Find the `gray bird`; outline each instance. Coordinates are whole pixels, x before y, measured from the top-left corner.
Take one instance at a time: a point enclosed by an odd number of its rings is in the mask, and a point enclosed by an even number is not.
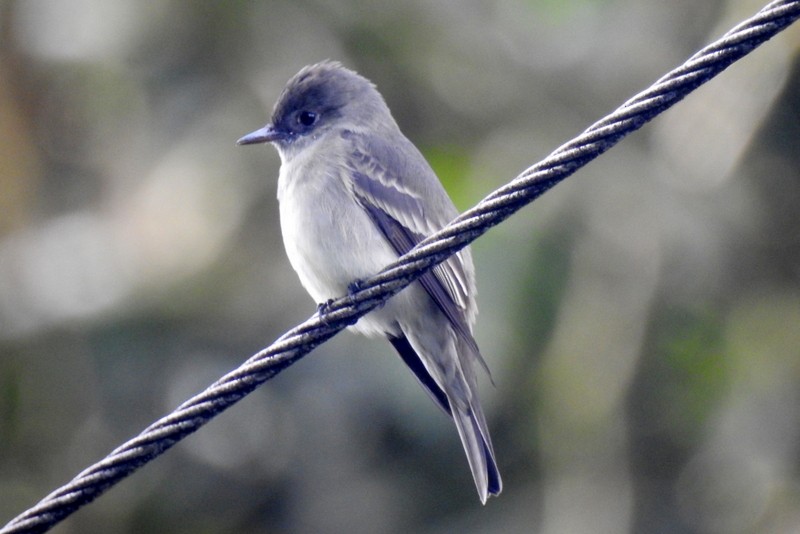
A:
[[[291,79],[278,98],[268,125],[238,140],[238,144],[272,143],[281,157],[278,190],[281,228],[286,253],[304,288],[318,304],[346,294],[357,282],[374,274],[459,214],[425,158],[401,132],[381,95],[370,81],[336,62],[327,61],[305,67]],[[488,370],[471,332],[477,314],[474,268],[470,251],[467,247],[426,274],[349,328],[362,334],[387,338],[431,397],[455,421],[482,503],[503,488],[487,426],[479,401],[475,365]]]

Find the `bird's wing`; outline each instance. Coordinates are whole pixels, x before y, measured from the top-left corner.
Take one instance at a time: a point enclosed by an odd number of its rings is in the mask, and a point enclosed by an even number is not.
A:
[[[401,136],[389,143],[383,138],[346,132],[343,136],[351,143],[350,171],[354,196],[398,254],[402,255],[431,233],[441,228],[459,214],[425,159],[407,139]],[[471,333],[470,325],[474,316],[474,279],[467,250],[462,250],[421,277],[419,281],[453,326],[459,336],[475,354],[481,355]],[[485,362],[479,357],[482,366],[486,368]]]

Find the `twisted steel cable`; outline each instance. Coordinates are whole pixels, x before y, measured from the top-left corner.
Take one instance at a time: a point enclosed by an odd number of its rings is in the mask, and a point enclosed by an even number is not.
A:
[[[373,277],[359,283],[356,291],[331,303],[229,373],[93,465],[7,524],[0,534],[45,532],[74,512],[92,501],[112,486],[164,452],[284,369],[399,291],[431,268],[468,244],[604,152],[735,62],[800,18],[800,1],[775,0],[760,11],[735,27],[601,120],[468,210]]]

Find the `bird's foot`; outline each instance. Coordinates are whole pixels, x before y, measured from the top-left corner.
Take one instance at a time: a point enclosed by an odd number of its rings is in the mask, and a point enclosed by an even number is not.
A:
[[[348,286],[348,295],[352,297],[356,293],[364,289],[366,284],[364,280],[360,279],[353,280]],[[380,309],[385,305],[386,301],[385,300],[377,305],[376,309]]]
[[[330,311],[331,306],[334,301],[334,299],[328,299],[328,300],[324,302],[317,305],[317,314],[321,316],[325,315],[326,314]]]
[[[360,279],[357,279],[353,281],[348,285],[348,294],[352,296],[352,295],[356,293],[362,289],[364,284],[364,281]]]

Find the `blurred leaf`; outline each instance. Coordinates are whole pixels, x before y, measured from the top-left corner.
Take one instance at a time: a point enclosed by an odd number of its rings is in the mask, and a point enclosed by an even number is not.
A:
[[[470,156],[467,148],[462,146],[448,145],[438,145],[426,148],[423,152],[425,157],[441,181],[456,206],[462,211],[472,203],[472,199],[467,198],[468,185],[465,179],[470,170],[471,164]]]

